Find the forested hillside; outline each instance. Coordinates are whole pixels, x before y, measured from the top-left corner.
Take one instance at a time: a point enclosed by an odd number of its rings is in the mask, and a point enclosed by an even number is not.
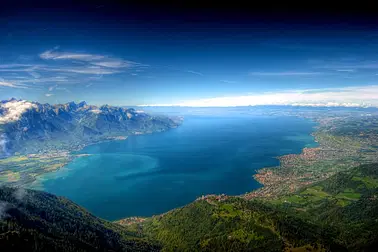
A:
[[[69,200],[46,193],[37,191],[8,188],[2,187],[0,191],[0,251],[155,251],[160,248],[151,244],[138,237],[134,234],[126,231],[120,226],[100,219],[92,215],[82,208]]]
[[[308,250],[315,251],[329,250],[334,251],[373,251],[378,245],[378,164],[360,166],[347,172],[340,173],[320,183],[308,187],[294,194],[272,200],[247,200],[237,197],[206,197],[184,207],[173,210],[165,214],[149,219],[141,225],[145,233],[162,243],[165,250],[242,251],[279,251],[283,250],[304,251]]]

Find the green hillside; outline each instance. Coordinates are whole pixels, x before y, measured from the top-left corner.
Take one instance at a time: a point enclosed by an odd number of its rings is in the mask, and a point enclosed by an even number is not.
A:
[[[126,231],[120,226],[100,219],[92,215],[79,206],[64,198],[55,196],[47,193],[37,191],[8,188],[4,187],[0,189],[0,251],[157,251],[158,247],[149,243],[138,237],[134,234]]]
[[[337,232],[336,241],[352,251],[372,250],[378,246],[378,164],[372,164],[370,165],[363,165],[346,172],[339,173],[322,182],[302,190],[296,194],[281,198],[272,202],[281,208],[288,210],[292,210],[303,219],[309,220],[316,223],[323,228],[331,228]]]
[[[218,199],[214,196],[199,200],[186,206],[152,218],[140,225],[144,232],[161,243],[166,251],[182,250],[191,251],[195,250],[208,251],[280,251],[284,250],[301,251],[329,251],[369,251],[374,249],[378,244],[378,165],[363,165],[348,172],[340,173],[322,182],[304,189],[294,194],[273,200],[254,200],[248,201],[238,197],[226,197]]]

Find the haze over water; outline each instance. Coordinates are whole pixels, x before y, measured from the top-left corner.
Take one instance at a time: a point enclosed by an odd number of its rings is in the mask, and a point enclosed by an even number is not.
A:
[[[42,181],[44,190],[58,195],[65,196],[83,206],[96,215],[106,219],[113,220],[131,216],[149,216],[161,213],[189,203],[204,194],[221,193],[236,195],[245,193],[261,186],[252,176],[260,168],[278,165],[277,156],[292,153],[299,153],[303,147],[315,145],[313,137],[310,135],[315,124],[307,120],[291,117],[248,116],[235,117],[225,116],[187,116],[180,127],[161,133],[133,136],[124,141],[116,141],[97,144],[86,147],[79,153],[87,153],[93,155],[77,158],[59,171],[45,175]]]

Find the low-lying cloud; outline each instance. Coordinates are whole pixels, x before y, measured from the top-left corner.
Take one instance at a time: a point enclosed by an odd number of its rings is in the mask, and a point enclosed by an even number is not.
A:
[[[1,133],[3,134],[0,134],[0,158],[3,157],[9,156],[8,148],[7,143],[8,145],[8,138],[6,134],[5,133]]]
[[[2,112],[0,115],[0,124],[3,124],[19,120],[22,114],[28,110],[36,107],[36,105],[30,102],[22,100],[18,101],[19,100],[13,100],[6,102],[7,103],[0,104],[0,109]]]
[[[27,190],[21,187],[18,187],[17,189],[16,187],[13,193],[13,196],[19,201],[24,201],[26,199],[27,195]]]
[[[7,216],[8,218],[8,214],[6,212],[8,208],[8,203],[4,201],[1,201],[0,199],[0,220],[2,220],[6,218]]]
[[[352,107],[378,107],[378,85],[374,85],[370,86],[353,87],[341,88],[318,89],[302,90],[292,90],[277,92],[272,92],[249,95],[221,97],[185,101],[174,104],[154,104],[140,105],[143,106],[177,106],[200,107],[221,107],[244,106],[269,105],[281,105],[304,106],[322,106],[333,107],[337,106]]]

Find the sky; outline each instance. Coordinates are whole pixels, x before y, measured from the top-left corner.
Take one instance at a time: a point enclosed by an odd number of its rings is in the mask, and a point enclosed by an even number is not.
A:
[[[147,4],[143,5],[95,2],[88,4],[54,6],[50,3],[16,5],[13,1],[3,5],[0,14],[0,99],[14,98],[45,103],[61,103],[84,100],[91,104],[132,105],[230,106],[264,105],[361,106],[378,106],[378,19],[370,13],[358,12],[303,12],[272,10],[253,10],[221,6],[216,8],[204,8],[200,6],[191,6]]]

